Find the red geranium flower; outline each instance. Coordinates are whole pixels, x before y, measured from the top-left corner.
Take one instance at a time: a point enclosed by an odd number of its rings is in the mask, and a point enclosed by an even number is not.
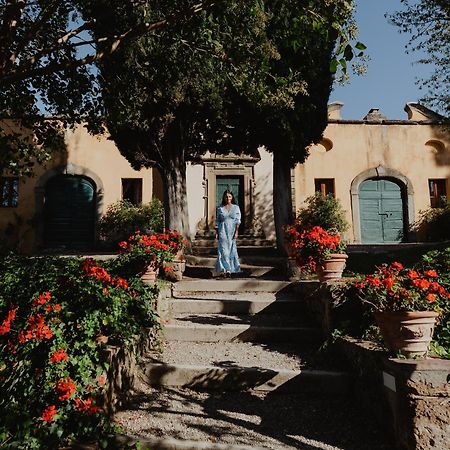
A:
[[[55,405],[50,405],[42,412],[41,419],[49,423],[53,421],[54,417],[57,413],[57,410]]]
[[[62,401],[67,400],[69,400],[71,396],[75,393],[76,389],[76,385],[70,377],[67,377],[63,379],[60,379],[57,383],[55,387],[55,391],[59,394],[58,399]]]

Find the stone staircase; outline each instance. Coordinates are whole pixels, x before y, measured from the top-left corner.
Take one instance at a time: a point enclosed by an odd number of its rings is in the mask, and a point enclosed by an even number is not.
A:
[[[167,320],[164,330],[165,349],[161,355],[155,354],[150,357],[144,370],[147,381],[151,386],[178,387],[194,389],[275,391],[308,392],[348,392],[349,379],[346,373],[302,369],[301,353],[310,353],[319,346],[322,338],[320,330],[312,326],[304,316],[301,299],[297,298],[288,281],[249,279],[202,280],[187,280],[175,283],[164,316]]]
[[[308,320],[301,297],[297,292],[295,284],[280,279],[277,259],[261,261],[267,265],[243,264],[246,278],[218,279],[188,278],[173,284],[169,298],[163,299],[160,309],[164,330],[161,350],[148,353],[141,363],[142,373],[134,397],[129,405],[115,415],[116,421],[122,425],[127,435],[123,442],[128,443],[139,440],[144,448],[165,449],[255,450],[270,448],[274,449],[375,450],[389,450],[375,428],[355,406],[351,395],[352,379],[345,371],[337,369],[332,361],[317,358],[317,350],[323,342],[322,332]],[[214,259],[198,255],[194,261],[188,261],[186,273],[199,276],[209,272]]]

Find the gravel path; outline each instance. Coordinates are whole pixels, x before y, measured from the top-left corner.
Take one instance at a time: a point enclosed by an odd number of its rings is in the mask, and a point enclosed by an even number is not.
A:
[[[182,439],[226,444],[259,446],[264,448],[277,449],[330,450],[390,450],[394,447],[384,439],[371,422],[347,398],[339,397],[306,398],[300,395],[266,394],[258,394],[246,392],[217,394],[178,389],[158,391],[142,384],[138,393],[128,408],[115,414],[115,421],[122,425],[124,433],[145,437],[158,437]]]

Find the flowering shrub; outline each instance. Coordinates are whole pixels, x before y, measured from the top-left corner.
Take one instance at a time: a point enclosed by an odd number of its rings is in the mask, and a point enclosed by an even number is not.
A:
[[[132,260],[146,264],[154,263],[158,267],[166,263],[172,262],[178,252],[184,248],[185,242],[182,236],[176,230],[170,231],[158,234],[145,234],[137,231],[125,241],[120,242],[119,245],[121,252],[128,260]]]
[[[438,281],[439,275],[435,269],[422,270],[418,270],[404,268],[402,264],[397,261],[389,265],[385,264],[376,269],[374,274],[366,275],[364,281],[357,282],[355,285],[359,295],[363,301],[370,305],[373,310],[380,311],[431,311],[442,312],[442,308],[447,308],[450,301],[450,294]]]
[[[108,342],[123,345],[142,335],[148,335],[147,327],[156,327],[157,319],[153,306],[157,287],[147,287],[137,279],[125,280],[113,274],[106,265],[102,265],[91,259],[47,258],[26,258],[10,256],[0,261],[0,385],[0,447],[17,448],[57,448],[61,445],[85,438],[102,438],[110,431],[108,421],[101,408],[102,393],[105,388],[108,368],[103,356],[104,342],[99,336],[108,336]]]
[[[339,233],[328,232],[319,226],[304,228],[298,219],[294,224],[286,227],[285,234],[291,254],[296,260],[300,267],[308,267],[311,271],[315,271],[317,264],[322,260],[329,258],[330,254],[335,253],[345,253],[345,245],[341,240]]]

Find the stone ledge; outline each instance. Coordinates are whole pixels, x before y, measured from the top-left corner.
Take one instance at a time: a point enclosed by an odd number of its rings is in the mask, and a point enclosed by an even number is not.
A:
[[[404,359],[388,358],[387,353],[374,343],[347,337],[336,338],[335,349],[347,359],[349,365],[357,376],[355,386],[356,394],[366,406],[372,410],[388,432],[395,436],[398,447],[407,450],[447,449],[450,441],[450,361],[432,358],[420,359]]]

